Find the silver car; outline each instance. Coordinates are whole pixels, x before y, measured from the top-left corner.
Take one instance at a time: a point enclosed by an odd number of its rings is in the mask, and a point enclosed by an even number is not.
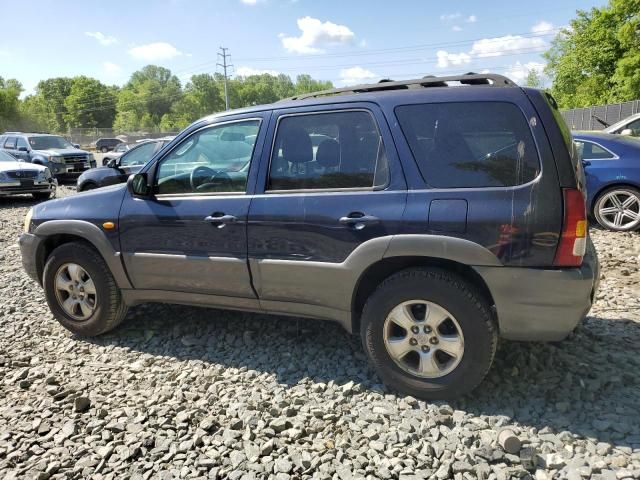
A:
[[[48,168],[44,166],[21,161],[6,151],[0,150],[0,195],[25,194],[30,194],[37,200],[44,200],[48,199],[55,194],[58,184]]]

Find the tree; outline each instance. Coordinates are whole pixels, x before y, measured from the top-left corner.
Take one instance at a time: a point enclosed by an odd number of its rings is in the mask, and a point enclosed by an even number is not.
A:
[[[0,77],[0,131],[8,130],[17,128],[20,122],[20,105],[19,96],[22,91],[22,86],[17,80],[11,79],[6,80]]]
[[[116,119],[113,127],[120,130],[133,130],[141,128],[149,128],[159,126],[162,117],[170,112],[173,104],[180,100],[182,93],[180,81],[169,69],[153,65],[149,65],[133,73],[129,81],[123,88],[118,97]]]
[[[640,23],[640,0],[611,0],[607,6],[577,12],[577,18],[570,22],[570,27],[562,30],[554,40],[550,50],[544,54],[548,62],[546,71],[553,80],[551,91],[562,108],[573,108],[605,103],[631,100],[640,97],[640,40],[638,34]]]
[[[96,127],[111,128],[115,117],[116,99],[116,90],[103,84],[98,80],[83,76],[73,78],[73,83],[68,96],[65,99],[64,104],[66,111],[64,118],[68,126],[72,128],[80,128]]]
[[[67,124],[65,118],[67,111],[64,103],[71,90],[73,83],[73,78],[59,77],[41,81],[37,84],[34,98],[27,102],[27,108],[25,112],[30,116],[37,118],[39,123],[47,130],[55,132],[67,132]]]
[[[542,88],[543,84],[539,74],[537,70],[535,69],[530,69],[528,72],[526,80],[526,86],[536,88]]]

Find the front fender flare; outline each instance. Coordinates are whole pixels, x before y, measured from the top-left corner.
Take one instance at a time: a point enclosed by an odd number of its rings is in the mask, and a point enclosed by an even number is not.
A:
[[[124,268],[121,261],[121,256],[120,252],[115,251],[102,230],[94,224],[87,221],[79,220],[50,220],[38,225],[33,233],[38,236],[44,238],[50,237],[54,235],[72,235],[84,239],[96,248],[105,261],[115,280],[119,288],[132,288]]]

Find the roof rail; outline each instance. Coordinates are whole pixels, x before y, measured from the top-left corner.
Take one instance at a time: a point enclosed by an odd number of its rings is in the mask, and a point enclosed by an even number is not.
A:
[[[489,73],[485,74],[468,73],[461,75],[437,77],[433,76],[426,76],[420,79],[416,79],[399,81],[384,81],[372,84],[365,84],[348,87],[332,89],[309,93],[301,94],[280,101],[301,100],[325,96],[345,94],[362,93],[379,91],[394,90],[415,89],[427,87],[442,87],[449,86],[447,82],[456,82],[461,85],[482,85],[492,87],[513,87],[517,86],[513,81],[502,75]]]

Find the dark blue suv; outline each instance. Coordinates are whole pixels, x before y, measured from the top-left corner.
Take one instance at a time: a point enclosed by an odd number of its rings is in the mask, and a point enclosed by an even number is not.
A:
[[[499,336],[506,339],[557,341],[567,336],[590,309],[598,283],[598,260],[588,235],[582,166],[553,98],[542,91],[519,87],[500,75],[466,75],[374,84],[310,94],[274,104],[212,115],[191,125],[123,185],[116,185],[36,205],[28,215],[20,242],[25,270],[43,286],[51,311],[66,328],[80,335],[97,335],[115,328],[125,316],[128,307],[142,302],[166,302],[310,317],[338,322],[351,332],[360,334],[367,354],[383,380],[396,389],[426,399],[458,396],[476,387],[490,368]]]

